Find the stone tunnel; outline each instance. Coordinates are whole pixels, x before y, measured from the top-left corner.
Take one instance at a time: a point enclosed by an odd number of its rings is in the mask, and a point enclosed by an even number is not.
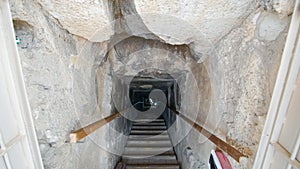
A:
[[[219,149],[223,151],[233,169],[254,168],[264,127],[266,122],[276,80],[292,19],[295,2],[291,0],[202,0],[175,0],[171,1],[147,0],[77,0],[63,1],[41,0],[8,0],[14,33],[19,42],[16,44],[35,133],[38,151],[45,169],[100,169],[147,168],[179,168],[186,169],[209,168],[209,161],[212,150]],[[90,125],[104,118],[106,123],[75,143],[70,140],[70,133]],[[153,163],[145,159],[141,165],[137,159],[133,166],[124,154],[131,152],[154,152]],[[230,150],[221,148],[223,143],[244,155],[238,161],[230,154]],[[161,140],[151,135],[160,130],[158,137],[167,138]],[[120,113],[113,120],[106,120],[116,113]],[[146,139],[136,139],[142,135],[147,135]],[[169,145],[170,149],[164,151],[164,145]],[[154,157],[158,154],[162,154],[157,161]],[[194,124],[203,130],[199,132]],[[214,141],[211,135],[222,143]]]

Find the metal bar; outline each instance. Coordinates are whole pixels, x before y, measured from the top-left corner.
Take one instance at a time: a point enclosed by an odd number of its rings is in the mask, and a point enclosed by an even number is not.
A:
[[[242,153],[235,148],[224,141],[208,131],[198,124],[191,120],[189,118],[175,110],[172,110],[170,107],[169,109],[171,110],[176,114],[183,119],[197,130],[203,135],[209,139],[212,142],[219,148],[230,155],[232,158],[238,162],[239,162],[240,158],[243,157],[248,157]]]

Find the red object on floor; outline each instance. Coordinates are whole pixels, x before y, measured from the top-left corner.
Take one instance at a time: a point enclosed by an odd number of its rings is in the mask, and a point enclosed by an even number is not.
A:
[[[232,169],[232,167],[228,159],[224,153],[220,151],[215,151],[217,157],[222,167],[222,169]]]

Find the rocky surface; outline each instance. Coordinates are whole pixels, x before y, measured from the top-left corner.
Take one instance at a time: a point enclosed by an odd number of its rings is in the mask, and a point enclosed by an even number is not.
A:
[[[119,118],[93,134],[81,143],[73,145],[66,143],[69,132],[110,114],[117,109],[113,99],[119,100],[127,93],[122,77],[133,76],[146,69],[159,69],[173,75],[179,85],[181,94],[180,98],[181,102],[180,111],[196,121],[249,156],[239,164],[230,159],[235,168],[251,168],[256,152],[271,96],[283,48],[292,10],[293,2],[288,0],[258,1],[249,0],[245,1],[201,1],[196,0],[154,1],[137,0],[133,1],[66,1],[32,0],[26,1],[19,0],[10,2],[16,35],[22,39],[18,46],[28,93],[45,168],[112,168],[118,160],[118,156],[122,151],[126,140],[123,136],[129,130],[129,125],[125,118]],[[172,140],[178,143],[175,148],[178,158],[184,168],[206,167],[209,154],[214,145],[195,131],[183,121],[178,119],[172,129]],[[121,109],[127,106],[128,99],[120,103]]]
[[[220,54],[224,55],[224,62],[229,63],[230,66],[226,67],[225,71],[226,109],[223,118],[227,124],[227,137],[229,142],[233,140],[232,144],[236,146],[247,155],[250,157],[247,163],[244,167],[249,168],[253,162],[259,142],[269,104],[272,94],[276,76],[280,61],[285,41],[286,34],[290,18],[286,17],[282,18],[272,13],[266,12],[256,12],[250,16],[241,26],[240,28],[236,29],[221,42],[218,48]],[[262,29],[273,37],[265,35],[263,39],[261,35]],[[272,21],[273,28],[266,28]],[[249,28],[253,30],[254,34],[248,32]],[[236,168],[242,168],[240,163],[239,167],[235,164]],[[235,48],[228,49],[232,44]],[[239,145],[244,148],[240,148]]]
[[[68,136],[71,131],[91,123],[108,115],[112,112],[110,96],[112,90],[111,86],[112,82],[109,73],[109,65],[101,69],[98,68],[105,55],[107,43],[93,43],[77,36],[74,36],[61,25],[59,21],[50,14],[35,1],[14,1],[10,3],[12,12],[15,31],[16,35],[21,38],[21,42],[18,46],[18,50],[21,58],[25,81],[33,116],[43,162],[46,169],[63,168],[112,168],[116,163],[118,158],[114,154],[120,153],[124,147],[124,139],[120,138],[118,144],[113,138],[118,137],[123,131],[118,124],[122,124],[127,125],[127,121],[121,118],[102,130],[94,133],[80,143],[73,145],[68,142]],[[99,94],[99,98],[105,95],[104,99],[97,100]],[[108,138],[103,140],[97,138]],[[121,132],[114,132],[119,129]],[[66,8],[70,6],[64,4]],[[95,82],[100,77],[97,84]],[[95,89],[99,86],[98,90]]]
[[[226,35],[233,28],[238,26],[255,8],[255,4],[253,0],[237,1],[238,0],[222,1],[218,1],[204,0],[206,1],[190,0],[162,1],[156,0],[152,1],[142,0],[136,0],[135,3],[136,9],[138,13],[142,18],[145,24],[151,32],[152,32],[168,43],[173,44],[189,44],[194,55],[194,57],[200,60],[200,62],[204,60],[203,57],[207,57],[212,49],[212,46]]]
[[[287,16],[292,14],[294,7],[295,1],[293,0],[271,0],[267,1],[260,1],[260,3],[263,7],[265,9],[269,11],[273,11],[278,13],[282,16]]]
[[[68,136],[68,132],[76,126],[77,120],[74,106],[72,90],[72,72],[68,67],[68,63],[71,55],[77,53],[74,39],[69,35],[67,31],[60,28],[58,24],[50,17],[44,15],[43,12],[37,4],[31,1],[23,2],[19,1],[10,2],[11,4],[16,35],[21,38],[21,42],[18,46],[18,48],[22,63],[26,86],[33,115],[41,152],[45,168],[55,168],[66,165],[66,167],[78,165],[78,162],[72,154],[72,146],[64,143]],[[73,157],[74,163],[64,163]]]
[[[241,21],[246,16],[252,11],[254,6],[252,0],[242,1],[231,0],[229,1],[214,1],[208,0],[199,2],[198,0],[187,0],[165,1],[162,2],[158,0],[151,1],[141,0],[136,0],[135,5],[139,15],[143,18],[144,22],[150,30],[159,36],[167,42],[172,44],[177,43],[190,43],[195,38],[195,34],[189,34],[188,30],[193,26],[194,31],[201,33],[207,38],[207,40],[213,43],[220,39],[231,30],[234,26],[238,25]],[[167,37],[171,37],[173,39],[167,39]],[[155,14],[157,15],[150,15]]]
[[[103,41],[108,40],[113,33],[112,26],[111,27],[106,1],[104,0],[93,0],[83,1],[79,0],[64,1],[42,0],[36,0],[41,6],[44,10],[44,11],[48,13],[53,17],[58,20],[59,24],[65,29],[69,31],[70,33],[90,40],[95,42],[99,42]],[[102,36],[98,36],[97,39],[90,39],[99,33],[100,31]]]

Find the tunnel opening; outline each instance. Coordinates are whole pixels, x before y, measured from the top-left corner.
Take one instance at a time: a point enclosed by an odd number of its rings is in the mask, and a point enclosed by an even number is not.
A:
[[[69,146],[69,133],[74,130],[104,119],[132,105],[138,112],[149,114],[151,109],[156,110],[160,104],[151,93],[161,93],[165,99],[163,112],[156,118],[164,120],[182,168],[196,168],[197,160],[206,164],[211,149],[215,148],[215,144],[211,144],[204,137],[166,107],[171,107],[194,121],[235,147],[249,154],[249,158],[239,166],[243,168],[250,168],[254,160],[256,151],[260,152],[259,143],[266,119],[279,66],[291,17],[285,17],[285,2],[276,4],[273,11],[272,3],[264,4],[258,2],[232,3],[225,5],[216,5],[210,2],[196,3],[168,3],[136,1],[132,2],[114,0],[109,2],[81,3],[56,3],[50,6],[47,1],[22,3],[10,2],[12,18],[3,20],[13,20],[18,51],[20,58],[30,106],[42,158],[46,168],[61,166],[61,168],[93,168],[101,165],[101,168],[113,168],[126,144],[127,138],[134,122],[123,116],[118,116],[103,127],[75,146]],[[176,80],[172,80],[165,77],[152,77],[159,71],[144,72],[136,76],[138,80],[127,83],[122,76],[130,76],[131,80],[139,70],[152,67],[168,70],[168,72],[181,71],[183,79],[172,75]],[[260,10],[260,6],[267,6],[271,9]],[[115,85],[114,76],[121,77]],[[100,22],[92,21],[97,18],[101,18]],[[87,10],[72,10],[84,8]],[[33,12],[37,14],[31,18]],[[4,36],[8,30],[4,29]],[[94,12],[81,12],[89,10]],[[108,29],[104,28],[109,24]]]
[[[178,96],[180,96],[179,89],[178,85],[175,79],[169,74],[165,72],[159,70],[154,71],[149,72],[145,71],[140,72],[131,80],[129,88],[129,96],[131,105],[133,105],[135,109],[140,112],[144,112],[147,114],[142,118],[149,118],[153,120],[156,118],[160,119],[164,119],[168,125],[169,125],[177,119],[175,115],[171,120],[170,115],[170,108],[176,109],[176,105],[180,105],[180,100]],[[153,115],[152,117],[151,112]]]
[[[131,79],[125,88],[127,88],[129,103],[132,107],[128,112],[135,117],[127,116],[131,124],[130,131],[125,148],[120,160],[115,168],[118,169],[125,166],[129,168],[138,166],[140,167],[153,166],[157,168],[162,167],[167,167],[176,169],[181,167],[178,160],[177,155],[173,146],[171,137],[169,134],[169,128],[176,120],[176,113],[171,112],[171,108],[176,106],[180,100],[176,96],[180,95],[179,90],[180,92],[176,79],[167,72],[156,69],[145,70],[141,71],[131,78],[127,77],[123,77],[123,83],[119,77],[117,83],[126,86],[126,82],[124,83],[127,79]]]

